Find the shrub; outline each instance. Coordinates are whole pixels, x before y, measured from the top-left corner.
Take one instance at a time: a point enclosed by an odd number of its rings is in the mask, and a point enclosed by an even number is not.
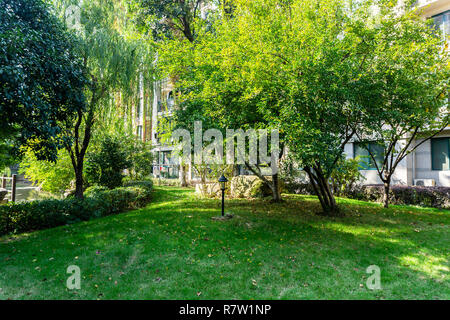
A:
[[[87,182],[90,184],[105,186],[111,189],[121,186],[124,176],[123,172],[130,165],[127,154],[120,137],[110,136],[103,137],[98,146],[88,153],[86,160],[86,174]]]
[[[109,190],[107,187],[103,186],[102,186],[95,185],[90,187],[85,190],[84,195],[86,197],[91,197],[95,196],[99,193]]]
[[[450,209],[450,187],[432,187],[406,186],[395,185],[391,187],[390,194],[390,201],[392,204],[403,205],[414,205],[432,207],[446,209]],[[352,198],[368,201],[383,202],[384,188],[382,185],[367,185],[361,187],[359,191],[352,195]]]
[[[152,181],[155,184],[153,185],[162,186],[168,186],[181,187],[181,183],[179,179],[173,179],[157,178],[153,178]]]
[[[151,182],[134,182],[132,186],[123,187],[110,190],[103,187],[92,187],[87,190],[85,199],[81,200],[74,198],[69,198],[61,200],[46,200],[13,204],[15,203],[0,206],[0,235],[12,233],[18,233],[50,228],[63,225],[72,224],[78,222],[119,213],[131,209],[139,208],[144,206],[150,201],[152,186]]]
[[[153,187],[153,182],[148,180],[144,180],[142,181],[130,181],[124,184],[124,187],[141,187],[147,190],[148,191],[152,191]]]
[[[130,178],[133,179],[143,179],[147,177],[152,173],[153,163],[153,159],[154,157],[149,144],[138,140],[133,136],[126,141],[128,148],[127,150],[129,166],[127,171]]]
[[[333,193],[337,196],[345,196],[352,193],[356,189],[358,188],[358,182],[365,178],[361,173],[360,168],[360,161],[358,157],[354,159],[340,159],[337,164],[331,175],[330,179],[332,187]]]
[[[408,186],[395,185],[391,187],[390,194],[390,203],[398,205],[413,205],[439,208],[444,209],[450,209],[450,187],[430,187]],[[378,202],[383,203],[384,187],[381,185],[366,185],[355,187],[344,196],[352,199],[356,199],[365,201]],[[307,183],[290,183],[286,185],[286,190],[290,193],[310,195],[314,195],[311,185]]]
[[[230,191],[232,197],[241,198],[253,198],[271,196],[272,192],[270,188],[262,180],[255,176],[237,176],[232,178],[231,182]],[[265,177],[269,180],[273,179],[270,177]]]
[[[31,149],[25,149],[24,155],[21,161],[20,166],[19,173],[23,174],[29,180],[40,186],[42,190],[58,195],[62,195],[64,191],[70,189],[71,183],[75,178],[71,160],[69,154],[63,149],[58,151],[57,161],[54,162],[39,160]]]
[[[290,181],[292,182],[285,182],[285,189],[287,193],[299,194],[308,195],[313,195],[315,194],[313,188],[311,184],[306,182],[294,182]]]

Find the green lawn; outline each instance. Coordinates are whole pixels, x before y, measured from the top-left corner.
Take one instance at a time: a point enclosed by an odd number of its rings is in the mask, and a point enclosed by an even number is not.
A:
[[[394,206],[387,211],[376,204],[338,199],[346,215],[345,219],[316,216],[313,212],[320,210],[317,199],[308,196],[284,195],[287,201],[282,204],[274,204],[264,200],[227,200],[227,212],[236,215],[231,221],[212,221],[211,217],[220,213],[220,201],[197,199],[192,190],[164,187],[157,187],[154,193],[154,200],[147,208],[78,224],[16,236],[0,238],[0,299],[299,299],[450,299],[449,265],[450,226],[450,211]],[[70,291],[66,287],[66,270],[69,265],[79,265],[82,275],[81,290]],[[369,290],[366,286],[366,269],[370,264],[381,267],[381,290]]]

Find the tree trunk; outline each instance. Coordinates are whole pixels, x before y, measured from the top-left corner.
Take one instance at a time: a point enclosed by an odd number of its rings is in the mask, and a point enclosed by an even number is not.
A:
[[[390,181],[385,181],[384,184],[384,193],[383,200],[384,208],[388,208],[389,206],[389,199],[390,185]]]
[[[280,188],[279,183],[279,179],[278,174],[274,174],[273,176],[272,174],[272,182],[273,186],[272,187],[273,197],[273,201],[276,202],[282,202]]]
[[[81,201],[84,197],[84,189],[83,170],[83,162],[81,162],[81,165],[77,165],[74,169],[75,169],[75,194],[74,194],[77,199],[81,199]]]
[[[180,181],[181,187],[187,187],[187,183],[186,174],[187,173],[186,166],[182,164],[180,164]]]
[[[84,199],[84,187],[83,172],[85,156],[91,139],[92,129],[94,122],[94,107],[97,101],[93,99],[91,103],[90,108],[86,117],[85,124],[84,134],[82,142],[80,140],[80,126],[82,122],[83,118],[83,114],[80,110],[78,114],[78,119],[73,132],[74,136],[74,146],[66,145],[66,150],[68,151],[71,158],[72,164],[75,174],[75,197],[79,199]]]
[[[319,199],[324,215],[331,216],[335,216],[339,214],[339,209],[335,200],[334,194],[331,190],[326,178],[323,175],[319,168],[315,168],[313,171],[311,168],[304,168],[305,172],[308,174],[310,182],[315,192]]]

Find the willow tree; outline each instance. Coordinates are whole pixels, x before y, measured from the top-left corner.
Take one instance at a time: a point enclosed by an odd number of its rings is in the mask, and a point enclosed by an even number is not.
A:
[[[119,92],[129,96],[136,93],[134,84],[139,76],[143,64],[148,53],[138,40],[128,37],[121,32],[127,31],[126,20],[120,10],[124,8],[122,1],[109,1],[101,0],[85,1],[81,4],[62,0],[56,2],[57,7],[73,30],[81,40],[81,44],[78,49],[83,59],[83,63],[86,69],[89,82],[85,89],[87,101],[86,107],[78,111],[74,121],[67,121],[62,125],[65,129],[65,147],[70,156],[75,173],[76,197],[83,198],[84,183],[83,176],[83,171],[86,153],[90,144],[95,123],[110,101],[113,94]]]

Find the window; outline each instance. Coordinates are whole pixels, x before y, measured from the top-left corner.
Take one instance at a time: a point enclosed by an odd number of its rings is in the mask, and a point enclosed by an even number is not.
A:
[[[168,109],[169,111],[172,110],[173,106],[174,106],[175,102],[174,96],[172,91],[170,91],[168,95],[167,100]]]
[[[143,111],[140,104],[138,104],[136,110],[137,119],[140,120],[143,118]]]
[[[432,170],[450,170],[450,138],[437,138],[431,139],[431,148],[432,166]]]
[[[384,160],[384,146],[378,143],[374,142],[370,142],[368,143],[354,143],[354,158],[359,157],[360,159],[360,170],[376,170],[376,166],[370,154],[371,153],[374,157],[379,169],[382,165]],[[370,149],[370,153],[369,152]]]
[[[436,30],[440,31],[445,39],[450,36],[450,10],[437,15],[436,15],[432,17]]]

